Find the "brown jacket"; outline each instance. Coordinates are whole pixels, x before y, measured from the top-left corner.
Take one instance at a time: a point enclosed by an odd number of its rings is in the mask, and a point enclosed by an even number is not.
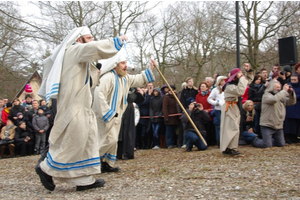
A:
[[[176,106],[177,102],[174,96],[173,95],[168,93],[168,94],[165,95],[163,99],[163,109],[164,119],[165,125],[175,125],[179,124],[179,116],[173,116],[169,117],[170,114],[177,114],[177,108]]]
[[[15,136],[15,132],[16,126],[13,126],[9,131],[9,139],[12,140],[13,140]],[[0,137],[2,141],[3,140],[5,139],[5,131],[7,127],[8,126],[4,126],[2,129]]]

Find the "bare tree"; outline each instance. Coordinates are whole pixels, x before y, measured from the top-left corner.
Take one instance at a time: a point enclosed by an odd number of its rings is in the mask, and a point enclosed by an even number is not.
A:
[[[0,25],[1,29],[0,46],[0,80],[1,84],[0,91],[0,96],[5,96],[11,100],[18,91],[30,73],[27,67],[32,66],[28,68],[37,67],[34,60],[30,59],[30,55],[31,47],[27,45],[28,39],[25,35],[28,35],[26,25],[21,23],[17,19],[21,18],[19,13],[18,4],[11,2],[0,2]]]
[[[274,37],[279,30],[284,27],[288,20],[299,8],[299,3],[294,4],[295,7],[292,9],[288,9],[291,2],[278,2],[281,6],[276,6],[277,2],[266,2],[254,1],[250,2],[242,2],[242,5],[241,5],[243,13],[241,17],[242,25],[244,20],[246,25],[241,27],[241,33],[246,41],[245,45],[247,50],[244,54],[255,70],[259,67],[260,63],[259,56],[263,49],[260,49],[260,45],[265,41],[271,38],[277,42],[277,39]]]

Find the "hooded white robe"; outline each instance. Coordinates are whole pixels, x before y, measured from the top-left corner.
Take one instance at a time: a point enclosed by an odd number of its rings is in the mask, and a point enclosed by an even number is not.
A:
[[[90,76],[92,76],[93,84],[94,88],[98,82],[99,77],[97,68],[88,63],[95,62],[100,59],[105,59],[113,56],[120,50],[117,48],[120,43],[119,39],[114,39],[88,42],[83,44],[79,43],[72,45],[66,49],[62,67],[59,92],[57,98],[57,114],[55,118],[54,125],[51,131],[49,139],[49,151],[45,160],[40,165],[41,169],[46,173],[56,178],[64,179],[68,183],[79,185],[85,185],[92,184],[95,180],[92,175],[100,173],[100,167],[97,126],[95,115],[91,108],[92,100],[90,81]]]
[[[93,110],[94,110],[97,120],[98,129],[99,137],[99,147],[100,157],[111,166],[113,166],[116,159],[117,146],[118,138],[119,133],[121,124],[122,116],[127,106],[127,97],[130,87],[141,87],[145,85],[150,82],[154,82],[154,77],[151,70],[148,69],[137,75],[127,75],[123,77],[117,75],[116,71],[112,70],[103,75],[100,79],[100,85],[96,87],[94,94]]]

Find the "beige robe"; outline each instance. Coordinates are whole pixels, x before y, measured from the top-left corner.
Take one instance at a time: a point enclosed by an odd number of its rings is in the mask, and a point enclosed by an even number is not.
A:
[[[225,152],[226,148],[233,149],[237,149],[238,147],[239,137],[240,111],[238,105],[239,104],[233,104],[229,106],[227,111],[225,112],[226,107],[228,103],[224,103],[221,110],[221,117],[220,138],[220,150]],[[238,97],[243,95],[246,89],[248,81],[245,77],[241,77],[239,80],[238,85],[231,84],[226,86],[226,88],[224,92],[224,97],[225,101],[230,102],[238,102]]]
[[[105,59],[114,56],[118,51],[112,38],[110,39],[90,42],[85,44],[77,43],[71,46],[66,50],[63,63],[60,86],[57,101],[57,114],[55,118],[54,125],[51,131],[49,139],[49,151],[46,159],[40,165],[43,171],[56,178],[67,179],[76,179],[80,181],[71,182],[78,185],[85,185],[93,183],[96,180],[90,175],[100,173],[100,168],[99,155],[97,125],[95,115],[91,108],[92,100],[90,82],[90,75],[92,78],[94,88],[98,82],[99,78],[98,69],[94,66],[88,63],[95,62],[100,59]],[[87,180],[81,177],[89,177]]]
[[[118,138],[119,133],[121,124],[122,116],[127,106],[127,97],[130,87],[140,87],[144,86],[148,83],[154,81],[154,77],[151,70],[148,69],[137,75],[126,75],[125,77],[121,77],[116,74],[115,70],[111,70],[111,71],[103,75],[100,79],[100,85],[95,88],[94,96],[93,109],[95,113],[97,119],[99,138],[99,150],[102,161],[106,162],[111,166],[113,166],[116,159],[117,146]]]

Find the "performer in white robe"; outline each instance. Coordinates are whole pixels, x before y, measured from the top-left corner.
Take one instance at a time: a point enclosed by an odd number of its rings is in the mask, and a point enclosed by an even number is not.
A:
[[[223,86],[224,94],[225,104],[222,105],[221,115],[220,138],[220,149],[224,155],[229,155],[233,156],[241,154],[237,151],[240,131],[239,129],[240,119],[240,111],[238,103],[240,102],[238,100],[241,95],[243,95],[246,89],[248,81],[243,75],[242,71],[238,68],[233,68],[230,73],[230,77],[227,80],[226,84]]]
[[[117,55],[103,63],[102,61],[103,71],[107,71],[107,73],[101,74],[100,85],[95,88],[94,96],[93,109],[97,119],[99,138],[100,155],[102,163],[101,164],[101,169],[102,173],[107,172],[114,172],[119,171],[119,168],[113,168],[116,158],[118,137],[120,129],[123,112],[124,112],[127,106],[127,98],[128,92],[131,87],[140,87],[144,86],[155,79],[152,73],[155,64],[155,60],[151,60],[150,68],[137,75],[127,75],[127,63],[125,54],[122,49]]]
[[[40,93],[48,99],[57,96],[57,112],[52,130],[49,139],[49,151],[46,158],[36,168],[37,173],[40,177],[41,181],[45,188],[51,191],[55,189],[55,185],[52,179],[54,177],[60,180],[77,186],[76,190],[83,190],[103,186],[105,181],[101,179],[95,180],[93,174],[100,174],[100,169],[97,126],[95,115],[91,108],[92,101],[91,88],[97,85],[99,78],[99,70],[90,62],[96,62],[100,59],[105,59],[114,56],[122,47],[122,40],[127,39],[126,35],[119,38],[111,38],[106,40],[94,41],[87,27],[81,27],[73,30],[56,50],[53,55],[47,61],[50,65],[49,73],[45,86]],[[59,87],[46,88],[52,80],[50,86],[59,85]],[[53,83],[57,75],[61,78],[56,83]],[[56,74],[51,74],[52,70],[57,70]]]

